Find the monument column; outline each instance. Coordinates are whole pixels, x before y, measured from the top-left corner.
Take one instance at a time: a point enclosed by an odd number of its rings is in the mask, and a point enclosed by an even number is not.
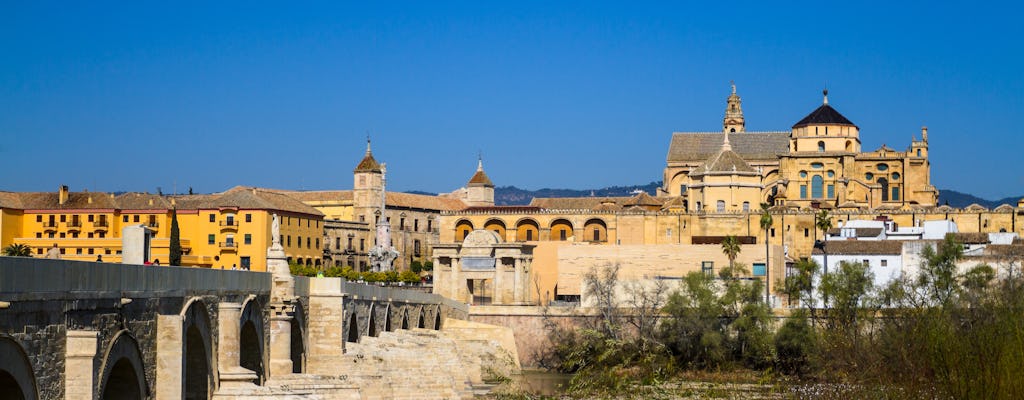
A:
[[[523,275],[522,273],[523,269],[522,265],[523,261],[521,257],[515,257],[514,260],[514,283],[513,300],[514,304],[523,304],[524,300],[522,294],[524,282],[523,281]]]
[[[291,326],[294,315],[294,278],[290,273],[285,253],[280,243],[279,222],[279,217],[274,213],[272,225],[272,245],[267,251],[267,269],[271,274],[272,283],[270,301],[270,363],[269,373],[270,377],[280,377],[293,373],[293,368],[291,356]]]

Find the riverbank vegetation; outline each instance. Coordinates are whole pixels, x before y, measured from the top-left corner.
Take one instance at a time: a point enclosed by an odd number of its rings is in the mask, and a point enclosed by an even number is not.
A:
[[[583,291],[599,317],[583,319],[583,326],[566,326],[553,319],[547,325],[552,345],[540,358],[543,367],[574,375],[568,389],[576,394],[614,393],[639,387],[658,387],[696,373],[715,374],[741,372],[769,385],[781,383],[798,388],[845,388],[841,393],[886,393],[885,398],[974,398],[997,399],[1024,398],[1024,381],[1016,377],[1024,361],[1024,282],[1020,269],[1021,255],[1016,254],[960,272],[956,267],[963,255],[963,246],[949,237],[923,252],[919,272],[876,288],[870,269],[859,263],[844,262],[826,274],[812,261],[800,261],[779,284],[797,307],[784,316],[775,316],[765,303],[763,282],[748,277],[746,267],[732,262],[713,276],[702,272],[691,273],[679,282],[656,280],[652,283],[620,282],[618,265],[596,267],[583,278]]]

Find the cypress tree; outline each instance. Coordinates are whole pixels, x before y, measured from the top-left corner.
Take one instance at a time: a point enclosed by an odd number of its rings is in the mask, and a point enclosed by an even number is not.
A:
[[[169,265],[178,266],[181,264],[182,250],[180,242],[180,232],[177,218],[176,209],[172,209],[172,216],[170,236],[169,253]]]

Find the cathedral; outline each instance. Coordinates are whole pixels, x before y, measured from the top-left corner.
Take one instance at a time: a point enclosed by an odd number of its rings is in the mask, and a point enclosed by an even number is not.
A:
[[[691,212],[718,212],[747,211],[761,203],[798,208],[841,208],[845,209],[931,207],[936,205],[938,192],[930,182],[927,128],[922,128],[921,139],[913,138],[905,152],[884,146],[869,152],[862,152],[859,127],[829,105],[827,89],[819,107],[793,125],[789,131],[747,132],[740,98],[734,84],[726,106],[722,133],[677,132],[673,134],[669,147],[661,196],[682,197],[681,208]]]

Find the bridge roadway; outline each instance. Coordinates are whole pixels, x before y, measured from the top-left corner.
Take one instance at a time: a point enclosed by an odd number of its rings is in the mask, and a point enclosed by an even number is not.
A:
[[[361,342],[363,338],[401,329],[420,328],[439,330],[444,319],[467,319],[468,306],[428,293],[346,282],[337,278],[307,278],[275,273],[114,264],[0,256],[0,399],[214,399],[231,386],[261,385],[271,379],[298,373],[343,374],[339,361],[347,342]]]

